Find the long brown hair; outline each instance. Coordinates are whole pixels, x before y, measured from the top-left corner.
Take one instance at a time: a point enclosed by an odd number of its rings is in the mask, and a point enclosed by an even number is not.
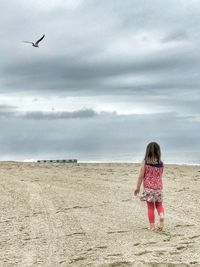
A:
[[[152,164],[161,163],[161,152],[160,147],[156,142],[152,142],[147,145],[145,156],[144,159],[147,164]]]

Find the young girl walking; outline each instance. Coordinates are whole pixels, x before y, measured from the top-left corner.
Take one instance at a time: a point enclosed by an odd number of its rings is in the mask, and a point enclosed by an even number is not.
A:
[[[155,229],[162,230],[164,226],[164,218],[163,195],[163,191],[162,193],[163,187],[162,178],[163,170],[164,166],[161,160],[161,155],[160,146],[156,142],[152,142],[147,145],[145,156],[141,166],[136,188],[134,192],[135,197],[140,193],[140,187],[143,181],[143,186],[144,190],[140,196],[140,201],[146,201],[147,205],[148,213],[148,217],[150,225],[150,230],[154,231]],[[158,214],[160,218],[160,224],[156,229],[155,224],[155,218],[154,211],[156,207]]]

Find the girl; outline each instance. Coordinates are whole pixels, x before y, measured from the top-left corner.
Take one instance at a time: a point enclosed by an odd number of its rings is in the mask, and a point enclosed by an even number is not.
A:
[[[140,191],[140,187],[143,181],[144,189],[141,196],[139,200],[146,201],[148,210],[148,217],[150,225],[150,230],[155,230],[155,221],[154,210],[156,207],[159,217],[160,215],[160,225],[158,226],[158,230],[162,230],[164,226],[164,214],[163,199],[163,195],[162,188],[163,190],[162,178],[163,170],[164,166],[161,160],[161,154],[160,147],[156,142],[152,142],[147,145],[145,157],[141,165],[140,171],[137,183],[137,186],[134,192],[135,197]]]

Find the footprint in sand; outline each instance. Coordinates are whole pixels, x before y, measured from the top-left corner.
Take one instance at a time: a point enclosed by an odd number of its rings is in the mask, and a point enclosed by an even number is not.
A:
[[[131,231],[127,230],[119,230],[117,231],[111,231],[107,232],[107,234],[111,234],[120,233],[126,233]]]
[[[141,244],[142,243],[137,242],[139,243],[134,243],[133,246],[137,246]]]
[[[101,245],[103,246],[96,246],[96,248],[104,249],[109,248],[105,245]]]
[[[86,233],[84,232],[73,232],[75,233],[67,234],[65,235],[67,236],[71,237],[69,236],[80,235],[86,235]]]
[[[152,241],[142,244],[145,245],[156,244],[158,242]]]
[[[190,227],[194,226],[194,224],[176,224],[175,227]]]
[[[97,267],[186,267],[190,266],[188,264],[180,263],[174,264],[176,263],[167,263],[159,262],[161,263],[155,262],[132,262],[120,261],[116,261],[111,263],[100,265]]]
[[[83,257],[80,256],[80,257],[75,258],[71,260],[71,262],[75,262],[85,260],[87,258]]]
[[[107,257],[115,257],[122,256],[122,254],[120,253],[114,253],[112,254],[108,254]]]
[[[134,255],[139,256],[149,253],[153,252],[154,251],[150,251],[144,250],[145,251],[141,251],[139,252],[134,254]]]
[[[110,263],[97,266],[99,267],[126,267],[130,266],[130,267],[135,265],[130,264],[132,263],[131,262],[123,261],[117,261]],[[142,264],[141,266],[137,265],[135,266],[139,267],[142,267]]]
[[[122,202],[126,202],[131,201],[131,199],[122,199]]]
[[[176,249],[178,250],[182,250],[188,247],[186,246],[188,245],[179,245],[181,246],[177,246]]]
[[[200,237],[200,235],[196,235],[188,237],[190,239],[194,239]]]

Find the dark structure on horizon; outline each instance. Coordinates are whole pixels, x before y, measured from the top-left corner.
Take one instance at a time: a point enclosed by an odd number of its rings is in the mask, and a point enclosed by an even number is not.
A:
[[[42,163],[76,163],[79,161],[76,159],[64,159],[62,160],[37,160],[37,162]]]

